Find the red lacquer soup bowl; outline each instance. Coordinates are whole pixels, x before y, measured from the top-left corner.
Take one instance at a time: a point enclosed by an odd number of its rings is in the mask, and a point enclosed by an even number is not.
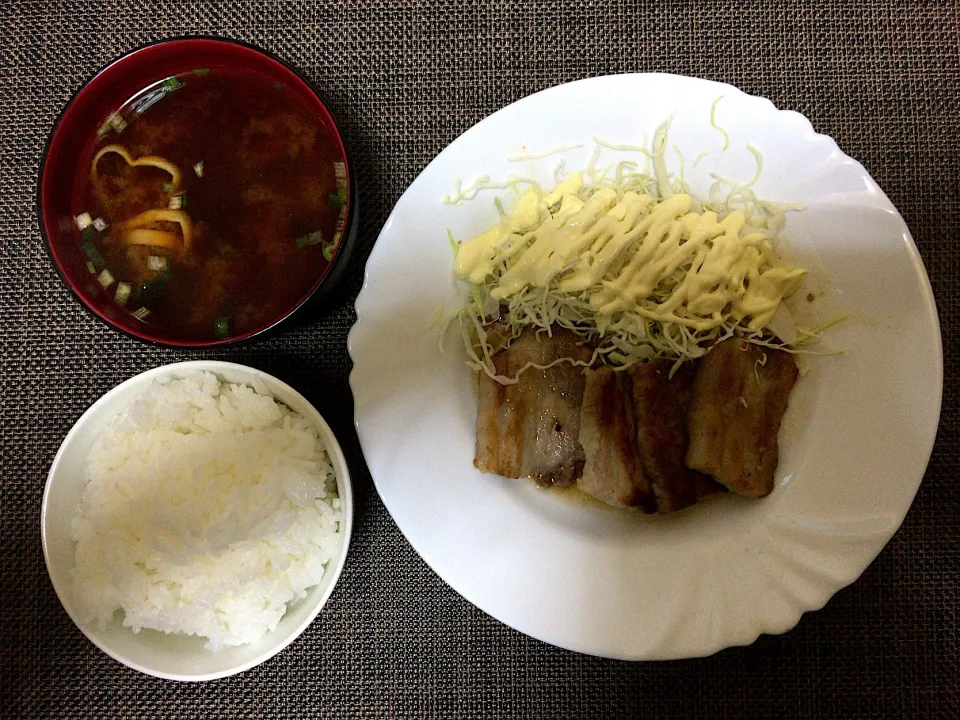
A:
[[[333,116],[310,83],[289,66],[265,51],[237,42],[213,38],[184,38],[157,43],[132,51],[101,70],[66,106],[48,141],[41,164],[38,197],[40,228],[52,261],[65,284],[92,314],[115,329],[142,340],[175,347],[207,347],[248,341],[278,328],[295,314],[304,319],[330,298],[356,240],[357,204],[356,181],[345,144]]]

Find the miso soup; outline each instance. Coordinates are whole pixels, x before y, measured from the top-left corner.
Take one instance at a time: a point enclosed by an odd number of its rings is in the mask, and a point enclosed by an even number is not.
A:
[[[344,154],[336,132],[296,92],[261,75],[240,71],[200,69],[167,79],[141,91],[106,120],[77,174],[73,203],[80,240],[89,268],[118,307],[183,339],[201,341],[238,336],[265,327],[306,296],[334,259],[344,232],[348,185]]]

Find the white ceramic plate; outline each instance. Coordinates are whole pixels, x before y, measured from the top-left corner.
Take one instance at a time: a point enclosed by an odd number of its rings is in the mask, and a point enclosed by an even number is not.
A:
[[[227,362],[198,360],[162,366],[128,379],[103,396],[84,413],[65,438],[50,468],[41,510],[41,533],[46,564],[54,588],[66,612],[91,641],[114,659],[140,672],[167,679],[187,681],[207,681],[239,673],[268,660],[296,639],[318,615],[333,591],[345,563],[352,531],[353,503],[352,487],[346,462],[335,436],[319,413],[302,395],[285,383],[254,368]],[[327,564],[321,582],[309,590],[303,599],[289,607],[276,629],[256,642],[211,652],[204,647],[205,639],[194,636],[170,635],[151,630],[135,632],[121,624],[118,616],[102,629],[96,623],[80,624],[71,572],[75,564],[76,543],[72,540],[71,525],[84,490],[84,472],[90,448],[109,423],[140,393],[154,381],[164,382],[198,372],[212,372],[225,382],[252,384],[256,380],[262,382],[277,400],[314,423],[326,448],[336,475],[342,513],[340,545],[336,554]]]
[[[938,423],[942,386],[942,348],[932,292],[915,245],[900,215],[861,165],[843,154],[831,138],[815,133],[807,119],[726,85],[671,75],[624,75],[595,78],[546,90],[499,111],[463,134],[434,160],[403,195],[385,225],[370,258],[349,345],[355,367],[351,377],[360,441],[379,493],[402,532],[427,563],[460,594],[497,619],[533,637],[571,650],[622,659],[661,659],[700,656],[793,628],[804,611],[821,608],[837,590],[857,579],[899,527],[923,477]],[[441,203],[459,178],[466,186],[480,176],[532,175],[548,186],[561,156],[570,170],[587,166],[596,136],[609,143],[640,144],[671,114],[667,168],[679,171],[678,147],[694,193],[705,196],[712,172],[747,181],[757,168],[747,143],[763,153],[764,167],[755,189],[765,199],[803,203],[807,210],[788,216],[789,255],[811,270],[810,286],[821,296],[808,311],[823,318],[842,310],[851,317],[828,333],[828,344],[846,355],[812,359],[809,373],[796,385],[780,436],[782,451],[774,493],[761,501],[725,496],[673,516],[653,518],[566,500],[531,483],[482,474],[472,467],[476,405],[471,377],[455,341],[441,354],[434,317],[457,306],[446,228],[466,240],[497,220],[490,194],[456,206]],[[573,142],[585,147],[534,161],[509,162],[509,157],[546,151]],[[710,125],[711,105],[721,95],[715,120],[730,133],[729,149],[722,153],[723,136]],[[632,156],[606,150],[599,165]]]

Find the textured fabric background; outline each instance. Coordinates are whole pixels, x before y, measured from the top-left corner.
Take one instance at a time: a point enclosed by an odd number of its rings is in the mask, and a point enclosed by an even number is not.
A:
[[[957,2],[810,0],[799,2],[610,2],[188,2],[136,0],[68,2],[5,0],[0,11],[0,373],[0,524],[0,716],[14,718],[279,717],[710,717],[960,718],[958,620],[960,573],[960,418],[958,333],[960,321],[960,7]],[[376,495],[353,432],[346,337],[367,254],[395,200],[433,156],[476,121],[514,100],[563,81],[622,71],[667,71],[725,81],[802,113],[866,166],[901,211],[915,236],[936,292],[944,340],[946,381],[940,434],[926,478],[902,528],[862,578],[788,633],[699,661],[631,664],[577,655],[530,640],[482,614],[441,582],[406,543]],[[316,82],[341,118],[359,173],[363,204],[360,244],[340,302],[323,319],[248,348],[205,354],[261,367],[303,390],[343,438],[359,496],[355,534],[347,568],[327,607],[299,640],[272,661],[234,678],[195,686],[151,679],[112,661],[84,638],[63,612],[45,572],[39,533],[39,512],[46,471],[62,438],[84,409],[115,384],[145,369],[196,355],[146,347],[108,330],[83,312],[59,281],[43,251],[33,208],[37,168],[46,134],[67,100],[103,63],[146,41],[189,33],[213,33],[254,42],[280,55]]]

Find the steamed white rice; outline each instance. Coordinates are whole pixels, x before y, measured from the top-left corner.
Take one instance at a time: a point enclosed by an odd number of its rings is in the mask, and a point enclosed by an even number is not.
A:
[[[315,426],[274,399],[259,381],[256,388],[220,382],[214,374],[199,373],[163,384],[154,383],[107,428],[91,449],[86,470],[86,484],[73,528],[77,545],[74,575],[84,621],[105,624],[121,609],[124,623],[136,632],[143,628],[204,636],[210,649],[253,642],[275,628],[288,607],[322,579],[325,565],[337,551],[342,516],[334,472]]]

